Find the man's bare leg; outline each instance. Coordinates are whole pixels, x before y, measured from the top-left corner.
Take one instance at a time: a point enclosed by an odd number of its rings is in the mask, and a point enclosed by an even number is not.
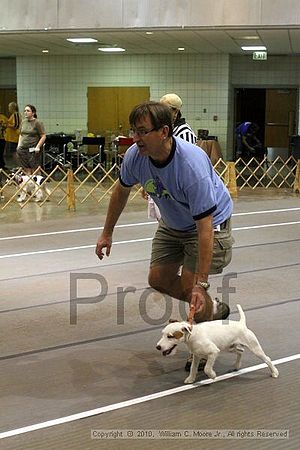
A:
[[[177,263],[163,265],[150,267],[148,279],[149,285],[153,288],[162,293],[168,294],[170,296],[188,302],[190,301],[191,293],[194,284],[195,274],[191,272],[183,267],[181,275],[178,275],[178,271],[180,266],[181,265]]]

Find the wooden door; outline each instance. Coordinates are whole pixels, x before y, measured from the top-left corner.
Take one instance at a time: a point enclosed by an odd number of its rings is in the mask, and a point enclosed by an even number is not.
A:
[[[265,147],[274,147],[289,148],[290,138],[294,133],[295,135],[296,121],[297,89],[267,89],[266,93],[265,138]]]
[[[150,94],[150,87],[88,87],[88,131],[97,135],[101,135],[109,139],[111,135],[123,135],[128,136],[130,127],[128,119],[130,112],[134,106],[145,101],[149,100]]]
[[[149,100],[150,96],[150,87],[133,87],[135,88],[127,87],[123,87],[118,89],[118,134],[122,134],[128,137],[128,133],[130,128],[128,117],[133,107],[141,103]]]

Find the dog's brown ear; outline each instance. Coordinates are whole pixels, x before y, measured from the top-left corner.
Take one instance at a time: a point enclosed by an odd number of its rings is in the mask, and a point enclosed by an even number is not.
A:
[[[175,331],[173,334],[174,338],[178,340],[182,338],[183,337],[183,333],[180,331]]]
[[[169,323],[174,323],[179,322],[177,321],[179,320],[170,318],[169,321]]]

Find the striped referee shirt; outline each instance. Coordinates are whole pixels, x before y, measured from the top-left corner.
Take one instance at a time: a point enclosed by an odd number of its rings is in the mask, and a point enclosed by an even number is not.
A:
[[[197,137],[190,126],[184,121],[186,120],[182,118],[174,128],[173,131],[173,136],[179,137],[184,140],[193,144],[196,144],[197,140]]]

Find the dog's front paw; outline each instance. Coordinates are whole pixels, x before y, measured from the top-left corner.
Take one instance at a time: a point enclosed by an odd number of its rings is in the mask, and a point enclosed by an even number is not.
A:
[[[210,378],[213,379],[217,378],[216,377],[216,372],[212,370],[210,371],[207,370],[207,371],[204,370],[206,375]]]
[[[196,378],[194,377],[189,376],[184,380],[184,384],[192,384],[194,383]]]
[[[279,374],[279,371],[275,368],[274,368],[271,375],[273,378],[278,378]]]

